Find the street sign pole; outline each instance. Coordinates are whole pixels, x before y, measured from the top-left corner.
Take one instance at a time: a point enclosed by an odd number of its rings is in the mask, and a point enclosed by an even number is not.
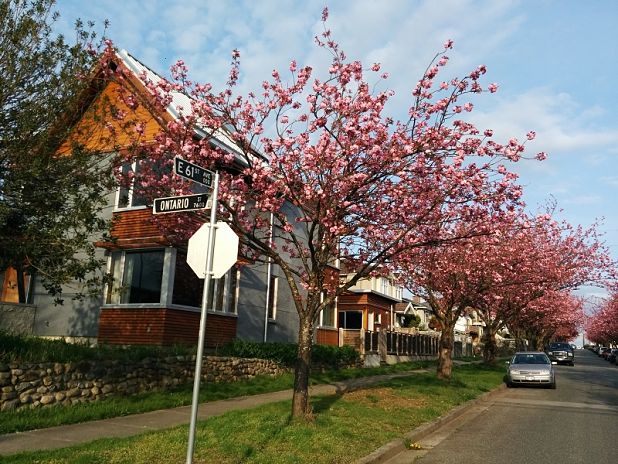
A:
[[[216,216],[218,195],[219,175],[217,170],[214,177],[214,184],[212,194],[212,202],[210,218],[210,227],[209,242],[206,254],[206,269],[204,281],[200,322],[195,370],[189,437],[186,460],[186,464],[192,464],[194,451],[196,427],[199,399],[203,352],[206,328],[208,296],[211,290],[211,286],[213,263],[214,247],[216,231]]]

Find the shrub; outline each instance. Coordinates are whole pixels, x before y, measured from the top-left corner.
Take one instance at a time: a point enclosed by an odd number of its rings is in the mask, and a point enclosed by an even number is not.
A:
[[[314,345],[312,353],[312,361],[325,367],[338,368],[344,365],[349,365],[357,363],[359,359],[359,354],[352,346],[345,346],[341,347],[329,345]]]
[[[149,346],[131,346],[127,347],[102,345],[92,347],[86,344],[68,343],[63,340],[52,340],[39,337],[15,335],[0,331],[0,362],[6,363],[15,362],[29,362],[33,363],[52,362],[76,362],[88,360],[116,359],[123,360],[139,360],[149,357],[157,357],[184,354],[189,355],[195,352],[195,347],[175,346],[171,347]]]
[[[415,314],[407,314],[403,316],[403,327],[410,328],[414,327],[418,327],[421,321],[421,317]]]
[[[266,343],[235,340],[221,347],[218,354],[229,356],[252,358],[268,359],[276,361],[288,367],[293,367],[296,361],[298,348],[297,344],[268,342]],[[322,367],[338,368],[344,365],[348,365],[356,363],[359,358],[358,352],[354,348],[349,346],[339,347],[327,345],[314,345],[312,349],[312,362]]]
[[[280,363],[289,367],[293,367],[296,359],[297,347],[295,344],[286,343],[268,342],[264,343],[239,340],[233,340],[219,349],[218,354],[226,356],[249,358],[269,359]]]

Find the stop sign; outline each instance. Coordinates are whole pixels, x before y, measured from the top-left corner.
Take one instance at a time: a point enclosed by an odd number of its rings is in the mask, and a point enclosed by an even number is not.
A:
[[[214,247],[212,276],[215,278],[221,278],[237,261],[239,238],[226,222],[217,222]],[[190,238],[188,243],[187,262],[191,268],[200,279],[206,278],[206,259],[207,251],[210,240],[210,223],[205,223]]]

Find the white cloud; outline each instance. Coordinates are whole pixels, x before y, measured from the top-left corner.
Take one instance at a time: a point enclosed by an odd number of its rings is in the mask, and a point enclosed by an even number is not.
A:
[[[601,177],[601,181],[609,186],[618,188],[618,175],[614,176],[605,176]]]
[[[584,108],[571,95],[564,93],[557,94],[546,88],[536,88],[508,99],[501,98],[491,110],[475,114],[473,119],[480,127],[493,129],[495,134],[503,139],[515,136],[522,139],[528,131],[533,130],[537,133],[536,139],[527,145],[533,150],[557,154],[577,152],[581,154],[595,154],[595,150],[607,148],[618,143],[618,128],[604,128],[597,119],[592,118],[593,114],[604,114],[598,107]]]

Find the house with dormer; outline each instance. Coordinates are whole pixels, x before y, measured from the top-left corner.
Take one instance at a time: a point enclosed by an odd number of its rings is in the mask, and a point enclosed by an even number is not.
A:
[[[131,185],[124,185],[109,193],[109,208],[105,210],[106,218],[111,220],[111,240],[97,242],[100,256],[106,263],[105,271],[114,278],[98,297],[77,301],[72,300],[70,287],[66,289],[64,306],[55,306],[35,276],[29,284],[30,333],[41,336],[66,338],[112,344],[160,344],[193,343],[197,341],[201,306],[203,283],[186,263],[187,245],[170,240],[154,221],[152,209],[147,200],[135,193]],[[207,304],[208,314],[205,340],[208,347],[216,347],[236,338],[255,341],[295,342],[298,334],[298,318],[288,287],[276,266],[270,263],[254,262],[242,256],[237,256],[237,263],[222,277],[213,281],[214,289]],[[105,65],[115,73],[100,69],[93,75],[91,85],[82,102],[83,111],[74,124],[74,137],[88,149],[108,158],[129,149],[134,141],[112,114],[101,115],[101,109],[111,107],[120,112],[130,112],[133,119],[140,124],[142,142],[152,140],[171,121],[178,117],[177,108],[181,106],[190,107],[188,96],[177,93],[167,107],[162,109],[152,103],[152,95],[144,82],[144,77],[153,82],[162,79],[159,75],[128,52],[123,50],[116,52]],[[316,342],[338,344],[337,313],[334,306],[324,310],[319,316]],[[236,156],[236,146],[223,129],[212,133],[195,128],[195,137],[208,137],[208,142]],[[12,275],[9,269],[2,274],[2,297],[11,299]],[[70,156],[71,139],[59,146],[58,154]],[[139,170],[138,164],[125,163],[117,168],[127,172]],[[120,81],[112,77],[119,71],[124,77]],[[109,137],[110,130],[115,133],[113,140]],[[127,100],[126,95],[131,95],[131,104]]]

